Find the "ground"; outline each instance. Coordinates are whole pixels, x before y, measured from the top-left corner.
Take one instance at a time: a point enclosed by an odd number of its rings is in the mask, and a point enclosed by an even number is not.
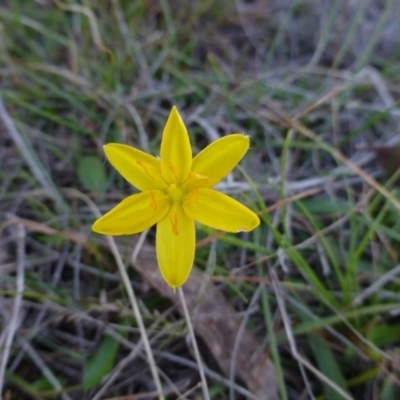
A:
[[[119,267],[126,267],[166,399],[203,399],[198,368],[178,295],[161,280],[155,256],[154,228],[144,234],[109,239],[91,232],[93,221],[135,190],[106,161],[102,146],[110,142],[126,143],[158,156],[162,131],[172,106],[176,104],[186,124],[195,154],[215,139],[231,133],[249,134],[252,146],[238,168],[216,187],[246,204],[261,217],[261,226],[250,233],[226,234],[198,225],[196,259],[193,273],[184,288],[201,353],[211,399],[371,399],[394,400],[400,398],[399,317],[400,198],[399,191],[400,6],[395,0],[273,1],[105,0],[49,1],[4,0],[0,5],[0,314],[2,324],[0,362],[0,387],[4,399],[159,399],[149,357],[142,345],[138,317],[133,311]]]

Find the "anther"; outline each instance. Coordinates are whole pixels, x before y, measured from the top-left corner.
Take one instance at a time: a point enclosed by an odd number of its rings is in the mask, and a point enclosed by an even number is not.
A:
[[[179,169],[174,166],[172,162],[171,163],[170,161],[168,166],[170,170],[172,175],[173,175],[175,182],[178,182],[179,180]]]
[[[208,176],[204,176],[192,171],[190,173],[190,177],[195,179],[205,181],[209,181],[209,177]]]
[[[178,228],[178,222],[177,213],[175,212],[171,212],[171,215],[170,213],[169,218],[171,223],[172,231],[174,235],[179,235]]]
[[[137,163],[138,165],[144,169],[144,170],[150,177],[154,182],[155,179],[153,175],[152,175],[150,171],[149,164],[147,164],[147,163],[140,160],[138,160]]]
[[[191,206],[194,200],[195,202],[197,201],[198,189],[199,188],[195,187],[190,191],[188,198],[187,199],[188,206]]]
[[[157,203],[154,193],[152,189],[149,189],[150,197],[150,203],[152,207],[155,210],[153,211],[157,211]]]

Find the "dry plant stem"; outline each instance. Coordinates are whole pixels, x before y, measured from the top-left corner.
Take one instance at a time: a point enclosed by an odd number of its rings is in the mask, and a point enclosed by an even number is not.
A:
[[[237,355],[243,333],[246,328],[247,323],[250,316],[251,309],[256,305],[259,300],[263,286],[262,284],[259,284],[255,292],[245,313],[239,329],[237,332],[232,353],[230,366],[229,377],[231,385],[229,386],[230,390],[229,395],[231,400],[235,400],[235,393],[233,385],[236,372],[236,367]]]
[[[183,310],[193,347],[195,356],[198,366],[202,384],[203,396],[204,400],[210,400],[207,383],[202,363],[195,336],[188,309],[185,297],[181,286],[177,290],[179,295]]]
[[[177,398],[177,400],[188,400],[188,398],[187,396],[194,394],[198,389],[199,386],[201,386],[201,382],[198,382],[195,386],[191,388]]]
[[[95,14],[91,8],[85,6],[64,4],[61,0],[55,0],[56,5],[61,9],[67,11],[84,15],[87,17],[89,24],[93,40],[96,45],[99,49],[111,54],[111,52],[103,43],[100,33],[99,25],[97,20]]]
[[[255,400],[259,400],[259,398],[249,391],[243,387],[225,378],[221,375],[211,370],[204,366],[204,372],[209,378],[221,383],[225,385],[230,388],[232,386],[235,391],[244,396],[248,399]],[[164,352],[160,351],[162,352],[157,353],[162,357],[168,360],[179,364],[192,369],[197,369],[197,363],[196,363],[185,358]]]
[[[142,345],[141,340],[139,343],[133,344],[127,340],[116,334],[116,332],[111,329],[107,332],[117,340],[125,347],[131,350],[129,354],[115,365],[113,369],[101,382],[103,386],[100,389],[92,398],[91,400],[99,400],[103,398],[106,391],[110,386],[120,375],[122,370],[126,368],[128,364],[134,360],[138,355],[141,350]],[[164,386],[164,394],[166,395],[171,394],[180,395],[179,391],[176,387],[160,369],[159,373],[163,378],[165,383]],[[158,324],[157,321],[151,325],[150,328],[152,330],[156,329]],[[154,336],[154,340],[157,340],[157,336],[161,336],[161,334]],[[142,393],[139,397],[144,395]]]
[[[132,287],[130,283],[129,278],[120,254],[113,238],[107,235],[107,240],[115,258],[119,271],[130,301],[133,310],[136,318],[141,335],[144,347],[148,358],[149,364],[153,377],[156,387],[159,393],[159,399],[162,400],[164,399],[161,383],[158,373],[156,365],[147,335],[146,331],[140,311],[137,300]]]
[[[150,368],[159,396],[158,396],[160,400],[164,400],[164,397],[160,379],[149,341],[135,294],[131,285],[123,262],[114,239],[110,236],[106,236],[107,241],[116,261],[122,281],[127,292],[136,319],[148,360]],[[85,201],[98,219],[101,215],[97,207],[89,197],[82,193],[74,189],[66,189],[65,192],[69,195],[73,197],[79,198]]]
[[[34,348],[25,338],[19,337],[18,340],[20,347],[23,349],[36,365],[43,375],[57,392],[59,393],[62,400],[72,400],[70,396],[67,393],[63,392],[63,387],[51,370],[45,363],[39,355]]]
[[[22,225],[16,224],[17,236],[17,266],[16,289],[16,293],[13,306],[11,317],[5,333],[6,334],[5,343],[2,347],[2,351],[0,363],[0,398],[3,391],[4,377],[13,339],[18,328],[22,301],[22,295],[24,288],[24,272],[25,250],[25,232]]]
[[[387,283],[391,281],[399,274],[400,274],[400,265],[397,265],[397,266],[379,278],[356,297],[355,297],[353,301],[353,305],[357,306],[361,304],[362,302],[375,293],[383,286]]]

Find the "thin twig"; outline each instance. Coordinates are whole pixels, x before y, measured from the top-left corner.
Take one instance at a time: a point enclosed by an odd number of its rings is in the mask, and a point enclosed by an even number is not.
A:
[[[63,392],[63,388],[61,384],[51,370],[45,363],[36,351],[32,346],[25,338],[19,337],[18,341],[23,350],[25,351],[36,365],[41,372],[46,378],[53,387],[60,395],[61,399],[66,400],[72,400],[70,396],[67,393]]]
[[[259,284],[256,290],[253,295],[249,305],[240,324],[239,330],[237,331],[234,344],[232,351],[230,367],[229,375],[230,383],[230,390],[229,395],[231,400],[235,400],[235,390],[233,385],[236,372],[236,366],[237,356],[240,344],[242,337],[247,325],[250,314],[251,309],[258,303],[261,292],[263,288],[263,284]]]
[[[221,375],[206,367],[204,367],[204,371],[206,376],[229,387],[233,386],[233,389],[243,396],[244,396],[248,399],[255,400],[259,400],[259,397],[255,395],[245,388],[233,382]],[[158,354],[161,357],[166,359],[171,362],[180,364],[188,368],[195,369],[197,370],[198,367],[196,362],[187,359],[167,352],[160,351]]]
[[[17,235],[17,268],[16,289],[16,293],[13,306],[11,317],[8,324],[4,347],[2,349],[2,354],[0,362],[0,397],[3,390],[5,372],[13,340],[18,327],[22,302],[22,296],[24,288],[24,272],[25,250],[25,231],[21,225],[16,225]]]
[[[194,394],[198,389],[199,386],[201,386],[201,382],[198,382],[197,384],[188,390],[177,398],[177,400],[187,400],[188,398],[187,396]]]
[[[210,400],[207,382],[205,376],[204,370],[201,359],[194,332],[186,301],[182,288],[180,286],[177,290],[179,295],[185,317],[189,332],[189,335],[191,339],[196,360],[198,364],[198,367],[201,380],[204,400]]]
[[[388,272],[375,281],[358,295],[353,299],[353,305],[356,306],[360,305],[366,299],[377,291],[383,286],[394,279],[396,275],[400,274],[400,265],[397,265],[396,267],[392,269]]]

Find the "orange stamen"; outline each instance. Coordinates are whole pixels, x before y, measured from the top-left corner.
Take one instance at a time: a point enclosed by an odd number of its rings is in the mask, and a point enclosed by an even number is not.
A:
[[[140,160],[138,160],[137,163],[138,165],[144,169],[144,170],[150,177],[153,181],[155,180],[154,176],[151,174],[150,170],[151,166],[149,166],[149,164]]]
[[[193,201],[197,202],[198,189],[199,188],[195,187],[190,191],[188,198],[187,197],[187,201],[189,208],[192,205]]]
[[[175,180],[175,182],[178,182],[179,180],[179,169],[174,166],[172,162],[169,162],[169,168]]]
[[[153,211],[157,211],[157,203],[154,193],[152,189],[149,189],[150,197],[150,203],[152,207],[155,210]]]
[[[171,223],[172,231],[174,235],[179,235],[178,228],[178,222],[177,213],[175,212],[171,212],[169,216],[169,217]]]
[[[201,175],[192,171],[190,173],[190,177],[195,179],[205,181],[209,181],[209,177]]]

